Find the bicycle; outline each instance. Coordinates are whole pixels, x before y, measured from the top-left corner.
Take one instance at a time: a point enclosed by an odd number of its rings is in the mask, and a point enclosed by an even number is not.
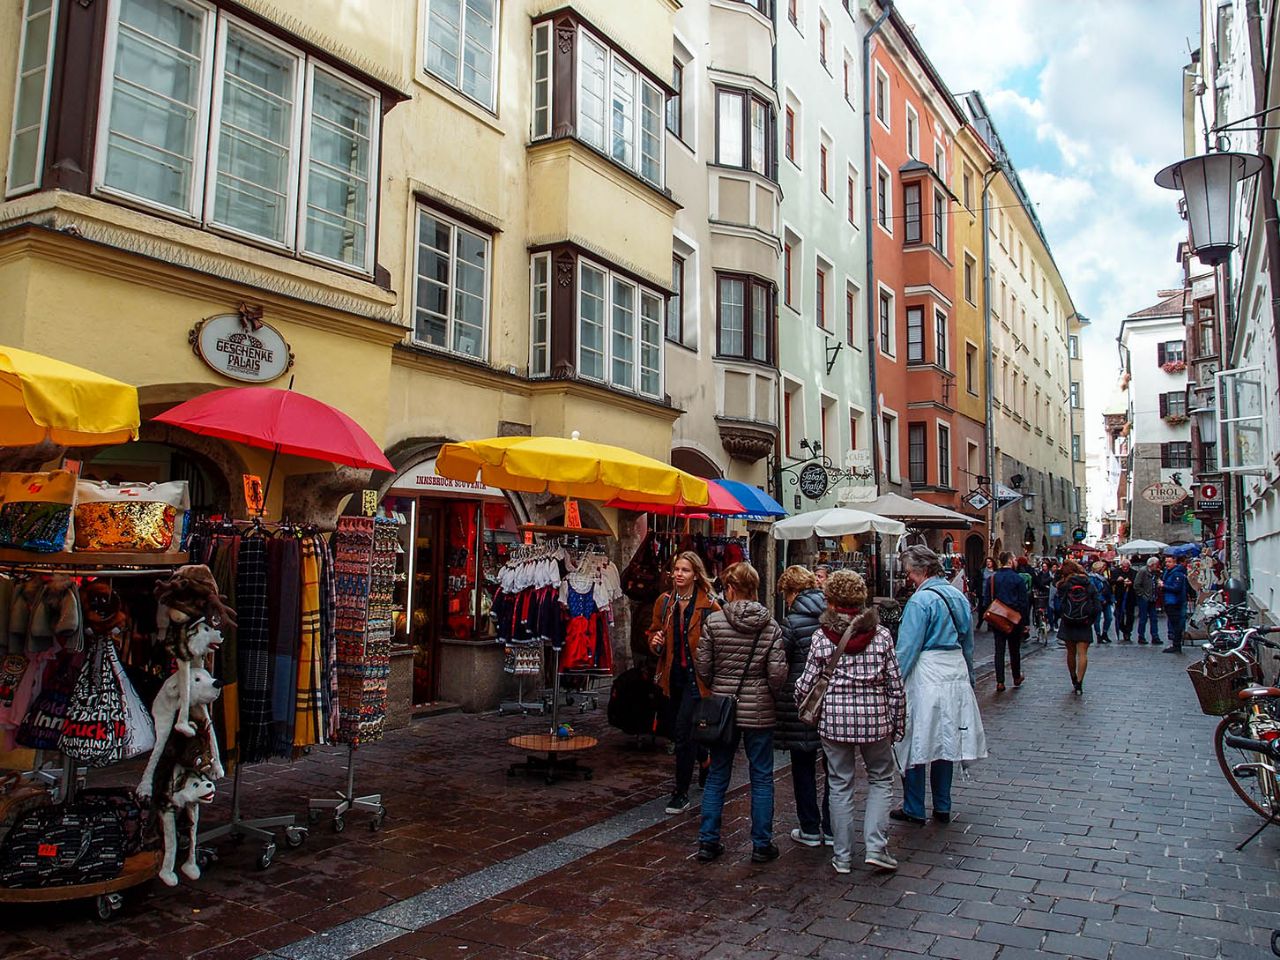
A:
[[[1032,597],[1031,612],[1031,621],[1028,627],[1028,640],[1040,643],[1042,647],[1047,647],[1050,643],[1050,631],[1047,614],[1048,606],[1048,593],[1035,592]]]

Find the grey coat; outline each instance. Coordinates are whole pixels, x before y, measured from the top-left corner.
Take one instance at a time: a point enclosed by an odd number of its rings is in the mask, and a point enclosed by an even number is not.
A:
[[[797,596],[781,625],[783,646],[787,656],[788,672],[786,682],[776,702],[777,722],[774,744],[777,749],[813,752],[820,748],[821,742],[817,728],[803,723],[799,719],[794,686],[805,669],[814,633],[819,625],[819,619],[827,608],[822,590],[814,588],[802,592]]]
[[[742,691],[738,698],[736,725],[744,729],[772,729],[776,721],[775,701],[787,679],[787,661],[779,627],[765,607],[756,601],[736,600],[725,604],[721,610],[708,616],[704,622],[702,638],[695,655],[695,669],[698,677],[715,695],[734,696],[742,679]]]

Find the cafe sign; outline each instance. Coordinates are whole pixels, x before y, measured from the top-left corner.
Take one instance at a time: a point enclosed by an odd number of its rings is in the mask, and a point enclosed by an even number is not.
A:
[[[1141,496],[1146,502],[1157,505],[1171,505],[1180,503],[1187,498],[1187,492],[1183,487],[1175,483],[1162,481],[1149,485],[1142,491]]]
[[[280,332],[260,319],[245,313],[230,313],[212,316],[201,321],[190,331],[189,340],[197,356],[214,371],[228,378],[249,383],[267,383],[280,377],[292,367],[294,359],[289,346]]]

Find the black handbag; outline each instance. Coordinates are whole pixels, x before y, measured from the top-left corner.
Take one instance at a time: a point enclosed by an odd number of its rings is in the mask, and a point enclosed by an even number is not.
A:
[[[732,745],[736,730],[736,706],[748,673],[751,669],[763,630],[756,637],[734,695],[730,696],[712,694],[701,697],[695,709],[693,720],[692,739],[698,744],[709,747],[727,747]]]

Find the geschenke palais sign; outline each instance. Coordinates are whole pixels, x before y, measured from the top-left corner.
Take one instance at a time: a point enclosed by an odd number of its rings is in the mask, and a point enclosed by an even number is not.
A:
[[[1147,502],[1158,505],[1171,505],[1179,503],[1186,499],[1187,493],[1185,489],[1177,484],[1169,482],[1157,482],[1146,487],[1141,494],[1142,498]]]
[[[248,320],[241,314],[229,313],[209,317],[199,322],[190,332],[189,339],[195,353],[214,371],[228,378],[248,383],[267,383],[280,377],[292,366],[294,358],[284,337],[272,326],[257,319]]]

